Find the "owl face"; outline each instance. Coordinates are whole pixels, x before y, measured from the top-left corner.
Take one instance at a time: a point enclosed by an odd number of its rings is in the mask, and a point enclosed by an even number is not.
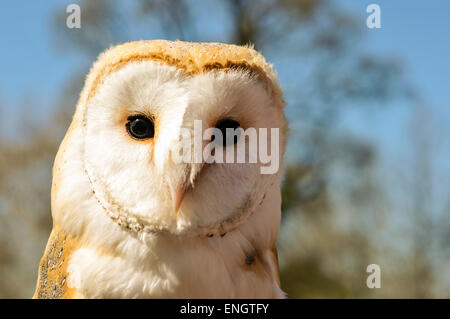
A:
[[[154,232],[164,232],[179,235],[222,235],[238,226],[256,209],[279,174],[261,174],[261,168],[264,164],[258,156],[256,162],[250,163],[248,159],[250,150],[249,137],[243,134],[228,144],[207,134],[209,128],[217,128],[224,132],[226,128],[255,129],[258,138],[267,139],[268,149],[274,143],[280,146],[277,160],[281,163],[284,147],[284,116],[274,96],[260,76],[249,68],[210,69],[204,72],[188,72],[184,69],[156,59],[138,60],[124,63],[98,80],[87,84],[74,121],[80,122],[74,127],[81,139],[80,153],[83,170],[96,201],[109,216],[120,225],[135,231]],[[226,149],[244,147],[247,159],[244,163],[208,161],[208,156],[203,153],[206,146],[215,141],[215,149],[210,155],[221,150],[225,157]],[[186,161],[176,160],[181,145],[189,145],[193,155]],[[276,128],[282,131],[281,136],[260,136],[259,128],[269,129]],[[200,144],[203,158],[195,160],[195,150]],[[200,138],[196,134],[196,123],[202,123]],[[184,139],[186,132],[190,133],[191,140]],[[76,192],[76,184],[71,182],[72,191]]]

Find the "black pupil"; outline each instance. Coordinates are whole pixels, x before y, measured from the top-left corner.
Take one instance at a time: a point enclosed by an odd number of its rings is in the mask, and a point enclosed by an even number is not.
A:
[[[224,146],[234,144],[236,144],[239,139],[239,131],[235,133],[234,130],[240,127],[240,123],[234,120],[229,119],[225,119],[220,121],[216,124],[215,128],[219,129],[222,133],[223,143]],[[230,129],[234,129],[229,133],[227,133],[227,128]],[[214,134],[211,139],[211,141],[212,141],[216,140]],[[234,134],[234,138],[232,138],[233,133]]]
[[[144,116],[134,116],[136,117],[131,117],[128,119],[129,121],[127,124],[127,129],[130,135],[133,137],[137,139],[145,139],[152,138],[154,135],[154,126],[152,121],[151,120]]]

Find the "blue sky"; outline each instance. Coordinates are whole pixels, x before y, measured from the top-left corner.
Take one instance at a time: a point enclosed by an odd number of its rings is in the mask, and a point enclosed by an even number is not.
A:
[[[53,44],[50,19],[57,1],[15,1],[11,2],[3,2],[0,11],[0,37],[2,41],[0,68],[0,95],[2,102],[11,108],[19,103],[24,92],[30,92],[37,95],[45,102],[50,102],[55,96],[55,92],[61,88],[61,82],[65,80],[74,66],[73,60],[57,52]]]
[[[365,9],[369,3],[378,3],[381,8],[382,29],[367,29],[366,36],[366,44],[369,49],[384,54],[390,54],[400,57],[404,60],[407,71],[412,81],[416,84],[427,101],[438,107],[442,107],[442,111],[449,114],[450,108],[450,83],[449,79],[450,69],[450,20],[447,16],[450,12],[450,1],[443,0],[429,1],[416,0],[412,1],[389,0],[373,1],[362,1],[340,0],[339,3],[354,13],[355,17],[360,18],[362,23],[367,17]]]

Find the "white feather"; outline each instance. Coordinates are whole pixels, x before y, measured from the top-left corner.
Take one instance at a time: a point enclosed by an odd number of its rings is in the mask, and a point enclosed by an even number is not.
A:
[[[174,213],[169,184],[186,179],[186,166],[194,174],[204,164],[178,164],[171,160],[171,149],[176,142],[182,127],[193,130],[193,119],[200,119],[211,126],[220,118],[233,117],[254,128],[280,128],[283,134],[283,118],[258,80],[245,71],[210,72],[194,76],[186,76],[173,67],[148,61],[129,64],[105,79],[87,105],[81,105],[84,125],[76,128],[68,138],[64,152],[59,154],[58,188],[54,184],[53,209],[55,222],[63,226],[65,230],[82,241],[83,245],[70,259],[69,269],[80,278],[77,289],[81,295],[89,298],[104,297],[131,297],[135,298],[156,297],[279,298],[284,296],[276,283],[278,268],[272,250],[278,234],[281,202],[280,190],[281,172],[273,175],[260,175],[260,164],[214,164],[206,166],[184,198],[178,214]],[[138,112],[156,118],[157,134],[154,142],[136,142],[127,135],[124,124],[127,116]],[[135,220],[150,228],[151,232],[126,230],[112,220],[118,216],[124,216],[131,225]],[[244,262],[249,252],[257,252],[256,272]],[[280,164],[284,146],[285,135],[281,134]],[[225,237],[219,237],[219,232],[228,231]],[[208,232],[216,234],[211,238],[204,236]]]

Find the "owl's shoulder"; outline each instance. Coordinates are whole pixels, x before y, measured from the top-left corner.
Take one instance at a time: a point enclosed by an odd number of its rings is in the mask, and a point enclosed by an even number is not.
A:
[[[54,226],[52,231],[43,256],[40,261],[37,285],[33,298],[36,299],[57,299],[76,298],[77,294],[76,290],[68,287],[68,271],[67,269],[70,258],[75,249],[79,246],[79,242],[67,234],[59,226]]]

